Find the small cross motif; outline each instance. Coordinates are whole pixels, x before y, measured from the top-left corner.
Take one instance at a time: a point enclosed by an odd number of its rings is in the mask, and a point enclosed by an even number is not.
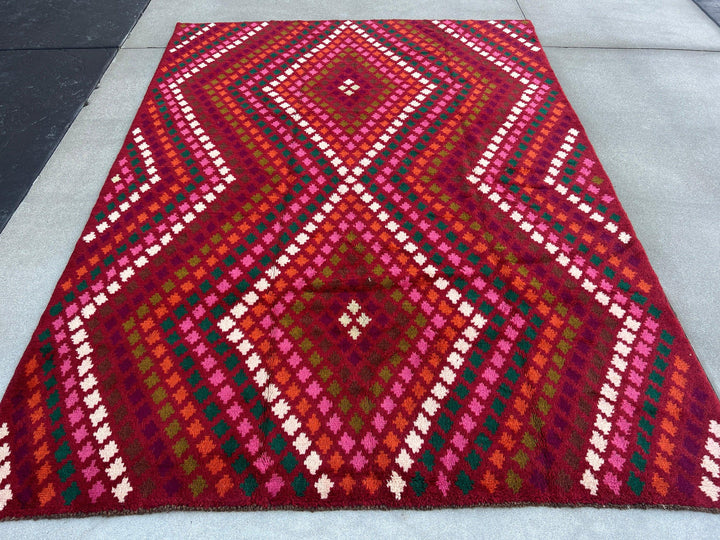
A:
[[[351,300],[346,307],[345,312],[339,317],[338,321],[347,329],[349,334],[352,339],[357,340],[361,333],[361,330],[365,328],[372,320],[368,315],[361,311],[360,305],[355,300]]]

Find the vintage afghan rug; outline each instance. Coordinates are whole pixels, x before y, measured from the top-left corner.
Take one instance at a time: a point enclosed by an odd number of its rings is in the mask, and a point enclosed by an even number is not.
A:
[[[166,508],[410,508],[527,504],[720,508],[720,405],[668,302],[601,165],[546,60],[529,21],[326,21],[179,24],[81,237],[0,406],[0,516],[7,518],[145,511]]]

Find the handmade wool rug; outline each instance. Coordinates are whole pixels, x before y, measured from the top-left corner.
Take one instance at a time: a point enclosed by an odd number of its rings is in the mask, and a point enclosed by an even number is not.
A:
[[[5,518],[133,512],[172,508],[410,508],[524,504],[720,508],[720,405],[670,306],[603,169],[527,21],[324,21],[178,25],[86,226],[0,406],[0,515]]]

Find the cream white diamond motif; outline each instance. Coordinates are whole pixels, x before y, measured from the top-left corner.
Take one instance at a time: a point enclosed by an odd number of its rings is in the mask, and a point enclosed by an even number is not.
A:
[[[352,78],[348,78],[337,88],[344,93],[349,97],[353,95],[356,91],[360,89],[360,87]]]
[[[353,298],[346,307],[346,311],[337,320],[342,324],[344,328],[348,329],[348,333],[352,339],[357,340],[361,333],[361,329],[364,329],[372,320],[368,315],[361,311],[361,307]]]

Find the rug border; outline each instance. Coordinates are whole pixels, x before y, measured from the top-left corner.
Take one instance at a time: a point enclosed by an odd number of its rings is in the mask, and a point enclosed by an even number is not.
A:
[[[518,502],[514,503],[478,503],[469,505],[415,506],[388,506],[382,505],[362,506],[358,505],[305,507],[294,505],[275,505],[271,506],[253,505],[210,507],[198,507],[186,505],[169,505],[133,510],[119,510],[96,512],[81,512],[32,516],[12,516],[0,517],[0,522],[36,521],[72,518],[113,517],[158,514],[166,512],[176,512],[231,513],[288,511],[300,513],[308,513],[346,511],[383,511],[388,512],[397,511],[428,512],[446,510],[482,510],[522,508],[563,509],[576,509],[591,508],[595,510],[639,511],[657,510],[678,512],[685,511],[714,515],[720,515],[720,508],[699,507],[679,505],[668,505],[636,504],[630,505],[608,504],[580,504],[541,502]]]

